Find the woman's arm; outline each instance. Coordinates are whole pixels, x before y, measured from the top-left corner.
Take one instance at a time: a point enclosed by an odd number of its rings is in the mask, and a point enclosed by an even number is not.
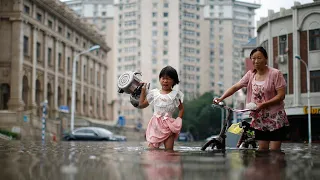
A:
[[[180,100],[178,101],[180,101],[180,105],[178,106],[179,110],[178,118],[179,117],[182,119],[184,112],[184,107]]]
[[[138,108],[142,108],[141,109],[148,107],[149,104],[146,98],[146,85],[147,87],[146,83],[145,83],[142,88],[141,91],[139,102],[139,104]]]
[[[220,98],[215,98],[214,101],[217,101],[213,103],[218,103],[222,101],[228,97],[232,95],[237,91],[242,88],[241,84],[239,82],[235,84],[230,88],[226,91],[225,92]]]
[[[275,91],[277,91],[277,95],[271,99],[263,103],[259,104],[258,103],[257,110],[265,108],[273,105],[278,104],[285,99],[285,87],[281,88],[280,88]]]

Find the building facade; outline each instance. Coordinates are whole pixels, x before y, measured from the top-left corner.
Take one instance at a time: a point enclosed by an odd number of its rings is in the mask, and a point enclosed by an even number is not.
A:
[[[107,76],[108,68],[106,59],[110,49],[97,32],[86,23],[81,20],[76,14],[63,3],[57,0],[0,0],[0,43],[1,47],[0,60],[1,75],[0,80],[1,88],[0,95],[0,109],[5,110],[16,111],[20,110],[24,111],[37,109],[44,100],[48,100],[48,110],[50,118],[55,119],[60,105],[71,105],[72,64],[75,57],[79,53],[88,49],[94,45],[100,45],[100,49],[92,52],[81,55],[76,63],[76,115],[102,120],[107,120],[106,101],[107,103]]]
[[[107,59],[107,64],[108,68],[107,75],[108,88],[106,89],[107,93],[107,105],[108,117],[114,124],[117,117],[117,111],[114,106],[116,105],[115,101],[117,97],[116,88],[116,79],[115,64],[114,55],[115,51],[113,51],[114,47],[114,0],[67,0],[69,1],[64,1],[69,7],[76,12],[81,19],[90,24],[102,35],[104,40],[112,50],[108,54]]]
[[[307,117],[307,80],[306,69],[303,63],[294,57],[298,54],[305,61],[309,68],[310,72],[310,100],[312,108],[312,132],[314,140],[319,140],[320,131],[319,127],[320,111],[320,60],[320,1],[315,1],[312,3],[301,5],[299,2],[295,2],[293,7],[289,9],[280,8],[280,12],[269,11],[268,17],[262,18],[258,21],[257,34],[258,32],[257,41],[258,45],[264,46],[267,49],[269,57],[269,66],[279,69],[283,73],[287,83],[285,106],[286,110],[291,126],[292,139],[296,140],[307,139],[308,124]]]
[[[201,66],[206,66],[201,58],[205,51],[203,47],[205,44],[201,40],[205,30],[201,26],[203,19],[203,13],[204,1],[195,1],[191,0],[175,1],[163,0],[165,1],[153,0],[130,0],[128,1],[120,0],[115,3],[115,15],[114,20],[115,42],[114,47],[116,47],[114,56],[116,63],[117,78],[126,71],[141,71],[143,81],[151,83],[151,88],[160,88],[159,79],[159,74],[162,68],[168,65],[173,66],[178,72],[181,83],[174,88],[181,90],[185,95],[185,100],[190,100],[198,97],[201,93],[200,87],[201,81]],[[126,117],[129,126],[141,121],[145,127],[152,114],[151,108],[143,110],[136,109],[130,104],[128,95],[119,95],[117,100],[119,107],[118,114]]]
[[[242,1],[228,0],[221,1],[213,0],[207,0],[204,12],[207,26],[209,30],[206,35],[209,40],[209,44],[207,45],[209,52],[204,58],[209,60],[207,66],[209,73],[206,74],[206,82],[207,86],[202,91],[212,91],[218,95],[222,95],[224,91],[240,80],[243,74],[241,53],[242,49],[241,46],[248,43],[249,40],[254,37],[254,18],[255,14],[254,10],[260,7],[261,4],[241,2]],[[231,97],[227,100],[231,103]]]

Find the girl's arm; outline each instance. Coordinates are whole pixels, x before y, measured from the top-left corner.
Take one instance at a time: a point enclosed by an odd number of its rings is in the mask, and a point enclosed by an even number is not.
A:
[[[184,107],[180,100],[178,101],[180,101],[180,105],[178,106],[179,110],[178,118],[179,117],[182,119],[184,112]]]
[[[148,107],[149,104],[146,98],[146,88],[147,84],[145,83],[142,88],[141,91],[140,97],[139,104],[138,108],[142,108],[141,109]]]

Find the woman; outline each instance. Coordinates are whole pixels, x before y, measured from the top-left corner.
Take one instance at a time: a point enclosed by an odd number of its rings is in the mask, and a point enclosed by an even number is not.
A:
[[[214,103],[218,103],[226,98],[230,96],[243,87],[247,87],[247,95],[246,102],[247,104],[251,102],[256,104],[257,106],[256,110],[250,113],[252,120],[251,125],[255,130],[255,139],[258,140],[259,150],[281,150],[281,143],[286,137],[286,126],[289,126],[285,110],[284,109],[284,104],[286,83],[282,73],[278,70],[267,66],[268,56],[266,50],[262,47],[257,47],[249,54],[254,66],[254,69],[247,72],[241,80],[230,88],[219,98],[213,100]]]

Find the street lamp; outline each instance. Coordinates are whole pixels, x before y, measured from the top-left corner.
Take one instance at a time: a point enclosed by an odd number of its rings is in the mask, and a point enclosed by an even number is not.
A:
[[[295,58],[299,60],[305,65],[307,74],[307,92],[308,108],[308,132],[309,140],[309,144],[310,146],[312,141],[311,130],[311,116],[310,99],[310,73],[309,68],[305,61],[301,59],[302,58],[298,55],[296,55]]]
[[[76,62],[78,61],[78,57],[83,54],[87,53],[91,51],[99,49],[101,47],[98,45],[94,45],[96,46],[92,46],[91,48],[81,52],[82,53],[77,54],[74,58],[73,64],[72,79],[72,92],[71,99],[72,97],[71,102],[72,100],[71,105],[71,132],[73,131],[74,127],[74,119],[75,103],[75,87],[76,81],[75,83],[76,73]]]

